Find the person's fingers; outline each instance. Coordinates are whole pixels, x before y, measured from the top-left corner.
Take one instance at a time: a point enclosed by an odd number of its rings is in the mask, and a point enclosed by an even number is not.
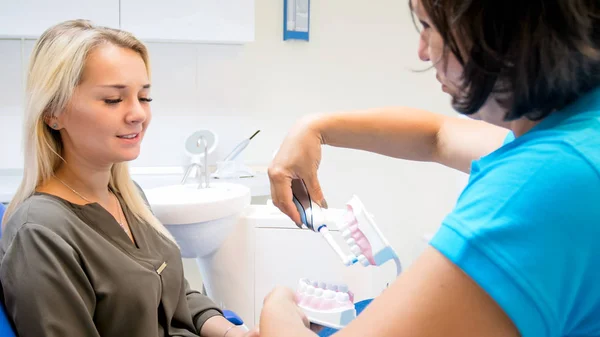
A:
[[[258,328],[255,328],[247,332],[244,336],[245,337],[260,337],[259,330]]]
[[[317,172],[315,171],[310,174],[305,180],[306,186],[307,186],[307,190],[310,196],[313,201],[323,208],[329,208],[326,201],[318,179]]]
[[[324,326],[318,324],[312,323],[310,323],[310,330],[316,333],[318,333],[325,328],[324,327]]]
[[[271,195],[273,204],[294,221],[295,225],[302,226],[300,215],[293,202],[291,186],[292,177],[287,174],[281,169],[270,167],[268,171],[270,182]]]

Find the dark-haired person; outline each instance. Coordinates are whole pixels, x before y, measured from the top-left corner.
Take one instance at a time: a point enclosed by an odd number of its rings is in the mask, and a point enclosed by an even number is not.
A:
[[[290,184],[292,178],[303,178],[315,200],[324,200],[316,175],[323,145],[360,149],[404,159],[436,162],[470,173],[469,183],[425,252],[349,326],[335,335],[341,337],[510,336],[600,336],[600,1],[596,0],[479,0],[412,0],[411,9],[422,27],[418,52],[420,58],[433,64],[444,91],[451,95],[453,108],[476,120],[466,120],[405,108],[313,116],[300,121],[287,136],[269,169],[274,203],[298,224],[300,219],[292,203]],[[315,336],[305,327],[306,319],[296,305],[291,290],[278,287],[266,298],[260,322],[261,337]]]

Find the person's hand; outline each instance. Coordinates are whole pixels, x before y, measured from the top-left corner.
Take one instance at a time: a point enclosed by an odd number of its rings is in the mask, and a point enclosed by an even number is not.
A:
[[[244,337],[260,337],[260,336],[258,328],[255,328],[247,332],[242,336]]]
[[[265,298],[263,304],[263,310],[274,310],[279,313],[283,314],[291,319],[298,320],[306,327],[310,327],[310,323],[304,312],[298,307],[295,292],[286,287],[278,286],[273,289]]]
[[[301,321],[304,326],[317,334],[324,327],[310,322],[302,309],[297,304],[296,294],[291,289],[284,287],[277,287],[264,299],[263,309],[274,310],[285,315],[287,317],[292,319]]]
[[[290,131],[284,140],[268,169],[273,204],[292,219],[297,225],[301,226],[301,221],[300,216],[293,202],[291,183],[293,179],[300,179],[304,180],[309,194],[314,201],[322,207],[327,208],[327,204],[324,198],[317,176],[317,172],[321,158],[321,150],[322,140],[321,136],[315,129],[312,124],[315,119],[312,117],[307,117],[300,120]]]

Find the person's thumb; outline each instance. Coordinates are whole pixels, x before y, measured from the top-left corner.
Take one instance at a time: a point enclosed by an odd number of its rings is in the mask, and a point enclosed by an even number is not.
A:
[[[316,174],[313,174],[305,180],[308,192],[312,200],[316,203],[323,208],[329,208],[326,201],[321,187]]]
[[[244,337],[259,337],[260,335],[258,327],[255,328],[245,334]]]

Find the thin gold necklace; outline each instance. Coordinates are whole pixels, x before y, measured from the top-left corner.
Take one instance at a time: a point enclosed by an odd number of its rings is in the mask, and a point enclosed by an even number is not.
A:
[[[119,219],[118,221],[115,217],[115,220],[124,231],[128,234],[129,234],[129,230],[124,226],[123,221],[121,217],[120,207],[118,199],[114,193],[112,193],[115,199],[115,205],[117,209]],[[56,179],[73,192],[81,198],[86,201],[90,203],[94,203],[92,201],[86,198],[59,178],[56,176],[54,176]]]
[[[117,220],[117,222],[126,233],[129,234],[129,230],[124,226],[123,221],[121,215],[121,209],[119,201],[116,195],[117,194],[112,193],[113,196],[115,200],[115,205],[117,209],[119,220]]]

